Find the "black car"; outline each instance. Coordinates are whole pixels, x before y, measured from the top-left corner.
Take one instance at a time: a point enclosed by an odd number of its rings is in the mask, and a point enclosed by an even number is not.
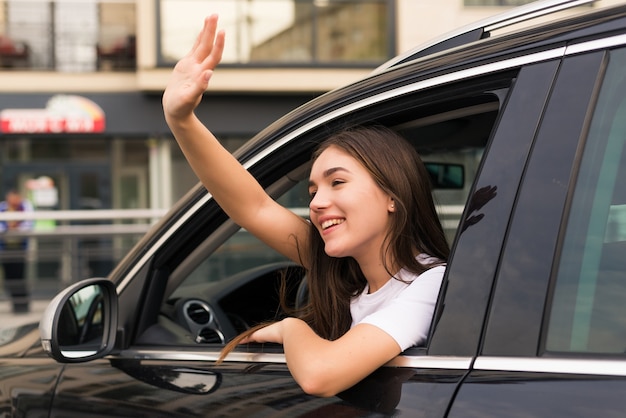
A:
[[[281,315],[277,295],[280,282],[285,279],[294,307],[306,299],[306,273],[233,224],[200,184],[188,193],[142,240],[106,279],[91,279],[72,285],[52,301],[39,326],[18,328],[0,347],[0,414],[17,416],[212,417],[323,416],[528,417],[583,416],[622,417],[626,412],[626,22],[626,6],[587,11],[562,20],[544,19],[544,23],[495,35],[494,29],[563,8],[581,5],[582,1],[543,1],[530,4],[417,49],[382,66],[365,79],[326,94],[284,116],[252,139],[236,155],[274,198],[303,216],[308,215],[307,179],[311,150],[332,131],[356,124],[382,124],[397,130],[417,149],[429,167],[438,208],[452,251],[427,345],[409,349],[353,387],[333,397],[321,398],[305,394],[291,377],[280,345],[242,345],[220,365],[214,364],[225,342],[250,326]]]

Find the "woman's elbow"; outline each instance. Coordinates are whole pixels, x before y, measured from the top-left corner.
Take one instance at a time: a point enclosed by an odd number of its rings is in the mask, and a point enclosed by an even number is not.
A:
[[[321,397],[330,397],[334,396],[351,385],[343,381],[345,376],[336,375],[336,371],[327,369],[323,367],[311,367],[305,372],[296,377],[296,380],[304,392],[310,395]]]
[[[335,387],[326,379],[317,378],[313,377],[308,377],[298,383],[304,392],[310,395],[321,397],[330,397],[334,396],[342,390]]]

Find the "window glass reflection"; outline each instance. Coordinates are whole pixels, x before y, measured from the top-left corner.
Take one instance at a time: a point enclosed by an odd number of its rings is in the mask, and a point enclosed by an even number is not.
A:
[[[71,72],[84,72],[118,70],[132,70],[136,69],[135,54],[136,17],[134,0],[95,0],[91,1],[77,0],[0,0],[0,68],[18,70],[27,68]]]
[[[390,18],[391,1],[387,0],[218,0],[209,2],[200,0],[160,0],[160,21],[161,61],[168,66],[182,57],[193,43],[202,23],[202,19],[192,22],[188,19],[215,13],[220,15],[221,28],[227,32],[227,40],[222,62],[234,64],[257,63],[327,64],[340,63],[378,63],[390,58],[392,54]]]

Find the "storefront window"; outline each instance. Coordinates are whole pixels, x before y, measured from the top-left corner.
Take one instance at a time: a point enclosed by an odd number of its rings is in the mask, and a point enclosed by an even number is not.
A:
[[[55,161],[61,164],[70,160],[91,161],[106,161],[110,158],[108,148],[108,142],[104,139],[99,139],[88,137],[82,137],[70,138],[62,137],[56,138],[52,137],[38,138],[20,137],[22,138],[5,138],[0,144],[0,163],[35,162],[44,162]]]
[[[171,65],[187,53],[202,25],[202,17],[214,13],[220,15],[220,25],[228,34],[222,64],[237,64],[336,65],[373,64],[382,62],[394,55],[393,0],[160,0],[160,64],[166,66]]]
[[[0,68],[5,69],[13,69],[17,70],[26,68],[72,72],[88,72],[100,70],[132,70],[136,69],[135,56],[135,41],[136,27],[135,0],[95,0],[91,1],[71,0],[34,0],[30,1],[16,0],[0,0]]]

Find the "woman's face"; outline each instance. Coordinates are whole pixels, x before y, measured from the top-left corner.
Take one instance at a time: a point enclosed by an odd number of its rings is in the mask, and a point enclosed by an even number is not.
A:
[[[310,217],[325,243],[325,252],[331,257],[353,257],[360,263],[368,261],[380,262],[381,248],[388,229],[389,213],[394,211],[392,199],[375,182],[364,166],[346,152],[334,146],[325,149],[313,164],[310,177],[309,192],[312,198],[310,205]]]

